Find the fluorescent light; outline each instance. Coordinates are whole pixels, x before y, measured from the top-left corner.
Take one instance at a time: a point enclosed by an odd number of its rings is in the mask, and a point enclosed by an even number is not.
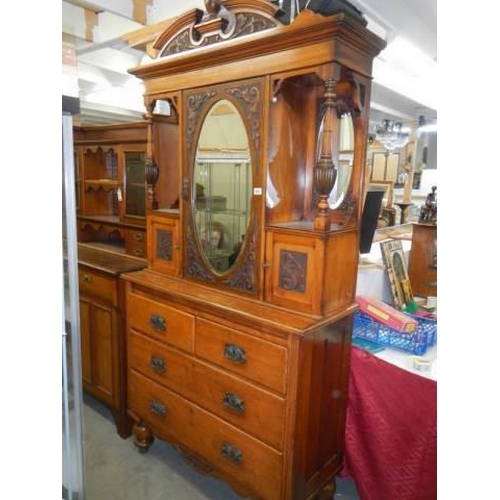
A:
[[[130,85],[129,83],[125,86],[110,86],[95,90],[84,96],[83,100],[94,103],[104,104],[130,110],[145,112],[145,108],[143,98],[144,87],[142,84]]]
[[[437,109],[437,94],[436,90],[437,76],[437,63],[417,47],[404,38],[396,36],[374,61],[373,72],[374,80],[378,83],[423,105],[432,109]]]
[[[428,124],[418,128],[418,131],[421,132],[437,132],[437,123],[433,123],[435,124]]]

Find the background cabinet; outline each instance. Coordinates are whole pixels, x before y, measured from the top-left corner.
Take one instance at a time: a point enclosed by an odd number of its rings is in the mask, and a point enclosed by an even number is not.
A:
[[[80,244],[78,248],[79,267],[80,319],[83,387],[85,391],[106,404],[111,410],[115,419],[118,433],[123,437],[130,435],[130,423],[126,415],[126,389],[125,338],[123,286],[119,277],[124,272],[141,269],[145,266],[145,261],[126,256],[118,256],[114,253]]]
[[[408,272],[413,294],[420,297],[437,296],[437,226],[424,224],[414,224],[412,231],[412,243],[409,260],[409,267]]]
[[[76,186],[79,203],[77,212],[78,226],[78,242],[89,243],[121,253],[125,253],[138,257],[146,258],[146,199],[147,195],[146,172],[146,163],[148,128],[146,121],[128,124],[74,128],[74,141],[77,163]],[[154,120],[154,132],[157,146],[154,161],[161,166],[167,157],[166,152],[176,140],[176,126],[172,127],[171,118],[156,116]],[[169,195],[169,187],[157,189],[157,195],[161,201]],[[167,161],[175,161],[176,156],[173,152]]]

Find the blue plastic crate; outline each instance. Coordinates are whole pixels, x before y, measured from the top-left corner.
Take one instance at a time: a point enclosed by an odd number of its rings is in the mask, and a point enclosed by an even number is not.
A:
[[[401,332],[378,322],[362,312],[358,311],[354,316],[353,338],[359,338],[369,340],[385,346],[397,349],[417,355],[423,355],[429,348],[437,343],[437,320],[432,318],[426,318],[410,314],[407,315],[417,320],[418,325],[415,331],[411,333]]]

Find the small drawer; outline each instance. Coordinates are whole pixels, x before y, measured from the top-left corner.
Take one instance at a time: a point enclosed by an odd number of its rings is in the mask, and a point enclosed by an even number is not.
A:
[[[191,401],[239,427],[277,449],[282,449],[285,408],[284,399],[239,378],[206,364],[135,332],[131,332],[129,338],[129,367],[139,372],[182,395]]]
[[[78,270],[79,280],[79,289],[80,293],[86,293],[101,297],[107,300],[115,302],[115,281],[114,277],[108,276],[91,269],[80,265]]]
[[[280,496],[282,481],[282,472],[283,454],[273,449],[183,398],[131,369],[129,376],[129,407],[133,413],[147,422],[155,433],[164,438],[171,436],[204,460],[217,471],[253,488],[256,497],[268,500],[277,500]]]
[[[159,340],[173,345],[189,352],[193,352],[195,319],[192,315],[166,305],[166,304],[131,293],[127,304],[130,323],[130,327],[145,333]]]
[[[197,317],[196,328],[195,353],[199,356],[226,369],[250,379],[282,393],[286,393],[286,382],[287,352],[286,348],[271,343],[252,336]]]
[[[127,230],[126,235],[126,253],[133,256],[142,258],[146,258],[147,252],[146,253],[147,244],[146,239],[146,235],[145,231],[137,230]]]

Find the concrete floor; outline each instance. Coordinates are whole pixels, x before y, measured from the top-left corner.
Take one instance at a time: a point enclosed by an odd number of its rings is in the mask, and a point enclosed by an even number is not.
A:
[[[125,440],[119,437],[109,410],[95,400],[84,395],[84,440],[85,448],[86,500],[243,500],[226,483],[211,477],[199,474],[183,460],[182,456],[168,444],[157,439],[146,454],[140,454],[135,447],[131,437]],[[358,500],[359,498],[354,482],[350,479],[336,478],[337,490],[334,500]]]

